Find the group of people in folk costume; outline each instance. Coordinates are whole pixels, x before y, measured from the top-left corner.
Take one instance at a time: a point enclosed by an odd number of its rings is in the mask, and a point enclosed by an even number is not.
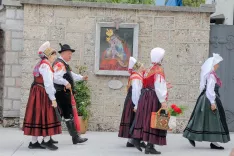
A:
[[[39,47],[38,54],[41,60],[35,65],[33,72],[34,80],[31,86],[30,93],[27,105],[22,129],[25,135],[33,136],[28,148],[33,149],[45,149],[56,150],[59,148],[55,145],[58,141],[53,140],[51,136],[62,133],[61,124],[59,117],[63,116],[68,130],[72,138],[72,143],[76,144],[85,142],[89,139],[80,137],[79,128],[79,121],[77,117],[73,94],[75,81],[87,80],[88,76],[83,76],[73,73],[68,63],[71,59],[72,53],[76,51],[72,49],[66,44],[60,44],[61,50],[57,52],[60,53],[60,57],[56,59],[56,51],[51,47],[48,41]],[[165,130],[155,129],[150,127],[151,117],[151,112],[157,112],[160,108],[167,109],[168,89],[173,87],[166,81],[163,68],[161,64],[166,51],[159,47],[151,50],[151,60],[152,64],[150,68],[145,69],[142,63],[130,56],[129,63],[129,69],[130,75],[128,83],[128,93],[124,105],[118,137],[129,138],[126,147],[135,147],[140,151],[145,147],[145,154],[162,154],[155,149],[154,145],[167,145],[166,139],[167,131]],[[213,54],[213,56],[206,60],[201,68],[200,87],[201,93],[197,100],[196,104],[187,126],[183,132],[183,136],[188,139],[191,145],[195,147],[195,141],[209,141],[211,149],[225,149],[216,142],[227,143],[230,139],[229,132],[224,111],[218,90],[222,86],[222,82],[216,74],[220,62],[224,59],[218,54]],[[38,137],[43,136],[43,141],[39,144]]]
[[[168,89],[173,87],[168,83],[166,81],[164,71],[161,63],[165,54],[165,50],[158,47],[151,50],[151,60],[152,64],[148,69],[144,69],[143,64],[136,60],[135,58],[131,57],[129,61],[129,70],[130,76],[128,82],[128,93],[125,100],[118,136],[124,138],[128,138],[126,146],[129,147],[135,147],[140,151],[145,147],[145,154],[161,154],[161,152],[156,150],[154,145],[167,145],[166,141],[167,131],[158,129],[151,128],[150,124],[151,120],[151,112],[157,112],[161,109],[167,110]],[[218,54],[213,54],[213,57],[211,57],[205,61],[201,68],[200,83],[200,90],[201,92],[197,100],[196,104],[189,121],[183,133],[183,137],[187,138],[191,145],[195,147],[195,141],[205,141],[210,142],[210,148],[213,149],[223,150],[225,148],[221,146],[216,142],[225,143],[230,142],[230,137],[225,115],[218,90],[222,86],[222,82],[216,74],[219,64],[224,59]]]
[[[72,53],[76,51],[72,49],[67,44],[61,45],[61,50],[57,52],[60,53],[60,57],[56,59],[56,51],[51,47],[49,42],[47,41],[39,48],[38,53],[40,60],[34,68],[33,74],[34,80],[31,86],[30,93],[26,109],[22,130],[24,131],[24,135],[32,136],[32,140],[29,144],[28,148],[33,149],[43,149],[56,150],[59,148],[55,145],[58,141],[53,140],[51,136],[62,133],[61,124],[58,115],[62,115],[65,120],[66,125],[70,135],[71,135],[73,144],[82,143],[87,141],[89,139],[80,137],[79,128],[79,122],[76,117],[77,117],[73,110],[76,109],[74,103],[72,103],[74,88],[74,82],[76,81],[87,80],[88,77],[73,73],[68,63],[71,59]],[[38,137],[43,136],[43,140],[40,144],[38,141]],[[60,107],[58,112],[57,104]],[[57,110],[57,115],[55,110]]]

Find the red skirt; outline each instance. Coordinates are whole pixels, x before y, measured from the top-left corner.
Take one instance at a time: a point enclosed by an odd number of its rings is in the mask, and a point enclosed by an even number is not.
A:
[[[133,111],[134,107],[134,105],[132,101],[132,88],[131,86],[128,92],[128,94],[125,100],[124,107],[121,120],[120,124],[118,137],[127,138],[131,138],[130,130],[135,116],[135,112]]]
[[[151,117],[151,113],[153,112],[157,112],[161,107],[161,103],[160,103],[156,94],[154,90],[152,89],[143,89],[142,92],[142,94],[139,100],[138,104],[138,108],[136,114],[136,119],[135,117],[136,122],[133,133],[133,138],[137,138],[147,142],[150,143],[158,145],[166,145],[166,139],[167,131],[164,130],[154,129],[150,127]]]
[[[58,121],[54,108],[52,107],[52,103],[43,87],[38,85],[33,85],[31,88],[29,97],[26,109],[24,121],[23,126],[24,135],[37,136],[41,136],[45,137],[46,136],[50,136],[62,133],[61,124],[62,123]]]

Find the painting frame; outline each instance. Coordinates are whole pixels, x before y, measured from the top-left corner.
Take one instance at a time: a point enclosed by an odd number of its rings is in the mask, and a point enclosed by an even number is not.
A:
[[[129,76],[129,75],[128,71],[114,70],[100,70],[100,64],[101,50],[100,46],[101,42],[101,28],[106,27],[111,27],[116,28],[116,23],[114,22],[99,22],[97,23],[96,24],[96,32],[95,49],[95,69],[94,67],[95,73],[96,75],[100,75],[115,76]],[[119,29],[124,28],[132,28],[133,30],[133,42],[132,53],[132,57],[136,58],[137,60],[138,56],[138,44],[139,28],[139,24],[137,23],[120,23],[119,25]]]

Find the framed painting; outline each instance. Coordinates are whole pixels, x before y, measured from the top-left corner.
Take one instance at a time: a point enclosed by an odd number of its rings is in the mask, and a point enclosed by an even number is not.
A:
[[[111,22],[102,22],[96,24],[96,32],[95,55],[95,74],[100,75],[110,75],[123,76],[127,76],[129,75],[128,70],[128,66],[129,58],[132,56],[137,59],[138,55],[138,39],[139,25],[134,23],[122,23],[118,25],[118,28],[116,28],[116,24]]]

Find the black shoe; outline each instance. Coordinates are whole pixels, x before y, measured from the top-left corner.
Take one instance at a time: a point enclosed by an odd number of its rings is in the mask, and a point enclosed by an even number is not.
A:
[[[89,138],[83,138],[78,135],[77,135],[73,137],[72,136],[72,140],[73,144],[82,143],[86,142],[88,139]]]
[[[195,141],[191,140],[188,139],[190,143],[194,148],[195,146]]]
[[[28,148],[31,149],[44,149],[46,148],[42,147],[40,143],[38,142],[37,142],[33,144],[30,142]]]
[[[155,149],[153,144],[148,143],[145,149],[145,154],[161,154],[161,152],[160,152]]]
[[[127,142],[126,147],[133,147],[135,146],[131,143]]]
[[[142,152],[140,141],[139,139],[133,139],[132,143],[138,150]]]
[[[58,144],[58,141],[53,140],[51,136],[50,138],[50,142],[53,144]]]
[[[44,142],[44,139],[41,144],[41,146],[50,150],[56,150],[59,148],[53,144],[49,141],[48,142]]]
[[[146,145],[144,141],[143,140],[140,144],[140,147],[145,148],[146,148]]]
[[[212,143],[210,143],[210,148],[213,149],[224,150],[224,147],[220,146],[219,147],[215,145]]]

